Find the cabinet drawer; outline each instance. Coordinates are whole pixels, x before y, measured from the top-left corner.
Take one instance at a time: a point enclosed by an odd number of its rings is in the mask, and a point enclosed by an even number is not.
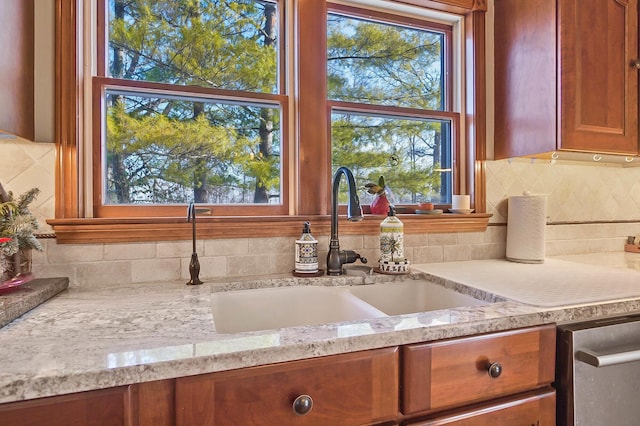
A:
[[[93,425],[98,426],[124,425],[125,419],[125,407],[124,403],[127,397],[127,387],[120,387],[110,389],[73,394],[5,404],[0,405],[0,426],[29,426],[34,425],[67,426]]]
[[[212,424],[217,426],[258,424],[307,425],[358,425],[393,419],[398,415],[398,349],[394,347],[259,367],[176,379],[176,413],[178,426]],[[305,415],[295,414],[292,403],[299,395],[309,395],[313,401],[312,410]]]
[[[441,416],[434,419],[408,423],[406,426],[436,426],[445,425],[468,426],[499,426],[530,425],[551,426],[555,425],[555,390],[548,388],[530,394],[493,403]]]
[[[458,406],[534,389],[549,384],[554,380],[555,360],[555,325],[523,329],[431,343],[405,346],[402,354],[403,370],[402,411],[406,414]],[[491,377],[488,370],[494,363],[494,374],[500,373],[497,377]]]

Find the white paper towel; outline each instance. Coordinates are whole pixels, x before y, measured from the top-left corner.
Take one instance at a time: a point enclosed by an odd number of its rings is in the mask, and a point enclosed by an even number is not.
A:
[[[543,263],[545,255],[546,200],[546,195],[525,195],[509,197],[508,203],[508,212],[506,254],[507,260],[523,263]]]

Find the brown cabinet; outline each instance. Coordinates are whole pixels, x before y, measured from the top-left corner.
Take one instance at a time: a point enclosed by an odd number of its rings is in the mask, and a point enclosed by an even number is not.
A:
[[[555,376],[555,325],[543,326],[422,344],[409,345],[403,348],[401,359],[403,370],[402,374],[401,411],[408,416],[425,415],[433,418],[442,414],[430,414],[460,409],[475,404],[482,404],[480,408],[464,409],[464,413],[453,416],[465,415],[473,418],[487,413],[488,418],[505,415],[509,412],[529,412],[533,417],[546,418],[555,415],[555,392],[549,387]],[[529,392],[543,390],[545,404],[540,403],[537,398],[531,399]],[[504,403],[501,398],[516,398]]]
[[[0,131],[5,131],[32,140],[34,135],[34,0],[1,0],[0,5],[0,49],[2,56],[0,64]]]
[[[142,426],[148,425],[159,426],[169,426],[174,424],[173,381],[167,380],[132,385],[106,389],[4,404],[0,404],[0,426],[29,426],[36,425],[59,426],[109,426],[113,425]]]
[[[638,0],[495,0],[495,138],[494,151],[496,159],[533,155],[561,150],[635,155],[639,154],[638,133],[638,83],[640,71],[638,44]]]
[[[350,426],[365,425],[493,425],[533,424],[546,426],[555,424],[555,391],[549,386],[555,375],[555,326],[548,325],[428,343],[370,350],[192,376],[0,405],[0,426],[15,426],[39,424],[71,426],[75,425],[176,426],[277,424]]]
[[[555,424],[555,412],[556,394],[552,389],[544,389],[516,397],[502,400],[493,403],[446,414],[433,419],[407,423],[406,426],[432,426],[445,425],[468,426],[503,426],[524,425],[547,426]]]
[[[364,425],[396,419],[398,412],[398,349],[394,347],[285,363],[176,379],[176,410],[178,426],[213,424],[217,426],[261,424],[336,425]]]

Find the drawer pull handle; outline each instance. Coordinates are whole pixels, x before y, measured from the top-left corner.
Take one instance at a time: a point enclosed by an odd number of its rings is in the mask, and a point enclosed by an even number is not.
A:
[[[301,416],[307,415],[312,410],[313,406],[313,399],[308,395],[300,395],[295,398],[294,402],[292,407],[295,414]]]
[[[494,379],[499,377],[501,375],[502,371],[502,366],[499,362],[495,362],[490,364],[487,371],[489,376]]]
[[[634,60],[631,65],[637,69],[639,69],[640,71],[640,58],[635,60]]]

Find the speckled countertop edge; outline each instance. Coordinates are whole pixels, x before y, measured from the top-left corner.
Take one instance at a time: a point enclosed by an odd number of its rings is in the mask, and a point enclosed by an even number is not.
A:
[[[49,279],[36,279],[13,289],[0,293],[0,328],[4,326],[25,313],[46,301],[52,297],[68,288],[69,284],[68,278],[53,278]]]
[[[444,280],[439,284],[495,303],[486,305],[331,324],[232,334],[216,334],[211,312],[210,297],[212,292],[236,289],[303,284],[335,285],[362,284],[365,279],[357,277],[296,278],[281,276],[268,279],[251,279],[215,282],[196,287],[186,286],[182,283],[154,283],[91,289],[69,289],[17,319],[0,330],[0,402],[8,402],[252,366],[475,334],[557,322],[571,321],[640,311],[640,299],[549,309],[543,309],[497,298],[486,292],[478,292],[469,286]],[[367,282],[422,278],[420,273],[405,277],[376,276]]]

